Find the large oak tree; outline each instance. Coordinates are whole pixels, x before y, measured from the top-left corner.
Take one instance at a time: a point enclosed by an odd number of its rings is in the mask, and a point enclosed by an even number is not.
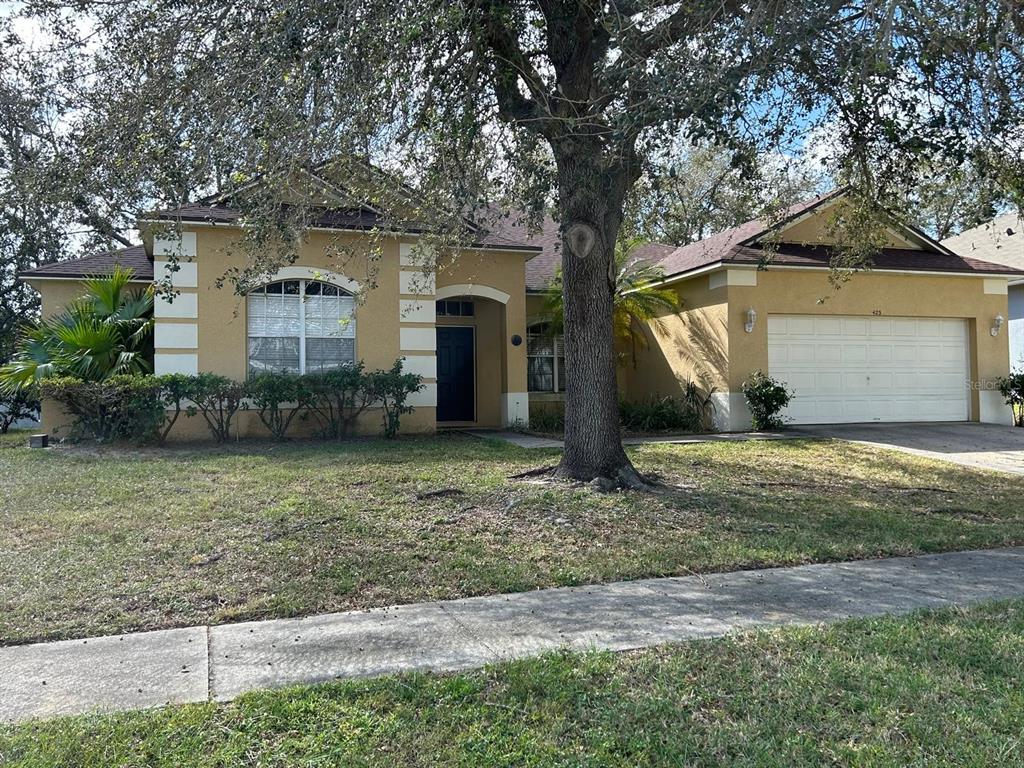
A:
[[[562,231],[567,382],[566,445],[559,472],[578,479],[607,478],[627,486],[642,483],[620,445],[612,327],[613,255],[629,197],[652,160],[681,139],[725,149],[741,172],[759,152],[799,153],[810,135],[819,137],[834,176],[856,184],[862,206],[891,206],[907,196],[907,181],[928,163],[968,164],[1003,193],[1021,194],[1024,18],[1018,0],[523,0],[284,0],[109,0],[63,4],[57,0],[31,0],[28,10],[51,26],[55,52],[81,87],[74,116],[96,156],[108,159],[120,185],[135,183],[163,201],[181,200],[197,190],[265,174],[265,179],[287,179],[291,171],[338,156],[363,156],[404,176],[444,209],[475,215],[502,201],[535,213],[551,202]]]

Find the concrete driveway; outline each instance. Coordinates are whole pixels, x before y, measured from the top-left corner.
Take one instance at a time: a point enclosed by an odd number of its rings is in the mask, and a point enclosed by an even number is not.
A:
[[[1019,474],[1024,474],[1024,429],[986,424],[961,422],[954,423],[856,424],[805,426],[797,428],[803,434],[839,439],[896,450],[983,469]]]

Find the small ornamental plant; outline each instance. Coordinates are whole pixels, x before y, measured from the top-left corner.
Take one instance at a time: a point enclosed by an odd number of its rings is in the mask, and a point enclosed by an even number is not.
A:
[[[789,405],[794,395],[786,386],[758,369],[742,384],[742,390],[752,417],[752,426],[755,431],[777,430],[784,427],[784,420],[780,415],[782,410]]]
[[[997,387],[1005,399],[1006,404],[1010,406],[1013,412],[1014,424],[1018,427],[1024,427],[1024,370],[1019,370],[1006,377],[1002,377],[996,380]]]

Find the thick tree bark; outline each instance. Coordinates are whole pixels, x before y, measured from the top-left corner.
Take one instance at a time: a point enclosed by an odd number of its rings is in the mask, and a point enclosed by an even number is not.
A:
[[[625,191],[631,182],[629,169],[618,163],[603,163],[600,148],[594,140],[557,145],[559,208],[561,216],[566,374],[565,449],[558,470],[559,476],[588,481],[599,479],[616,486],[641,487],[645,484],[625,454],[621,441],[616,370],[618,361],[613,338],[614,248],[621,224]]]

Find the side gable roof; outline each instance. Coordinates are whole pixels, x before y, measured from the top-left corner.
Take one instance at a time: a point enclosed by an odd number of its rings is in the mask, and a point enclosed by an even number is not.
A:
[[[152,282],[154,278],[153,264],[147,255],[143,246],[137,245],[71,260],[50,263],[18,274],[20,278],[79,279],[85,277],[109,275],[114,271],[115,265],[130,268],[133,272],[133,282]]]

